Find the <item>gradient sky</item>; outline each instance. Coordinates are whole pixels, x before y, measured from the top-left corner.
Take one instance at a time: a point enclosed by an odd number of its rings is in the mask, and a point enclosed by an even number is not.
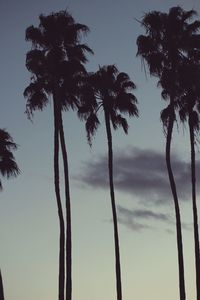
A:
[[[165,105],[156,86],[156,80],[145,75],[140,59],[136,57],[136,40],[138,35],[144,33],[138,21],[147,12],[153,10],[167,11],[172,6],[180,5],[185,9],[195,9],[200,14],[200,2],[196,0],[179,1],[149,0],[132,1],[128,0],[57,0],[16,0],[0,0],[0,35],[1,39],[0,60],[0,85],[1,97],[0,128],[6,128],[19,146],[15,156],[22,173],[18,178],[3,182],[4,189],[0,196],[0,265],[3,275],[6,300],[57,300],[58,264],[58,221],[53,182],[53,124],[52,105],[43,112],[36,112],[33,123],[26,119],[23,92],[31,77],[25,66],[25,55],[31,45],[25,41],[25,29],[32,24],[38,25],[38,16],[42,13],[47,14],[68,8],[76,21],[89,26],[90,32],[85,40],[95,53],[89,60],[87,67],[88,71],[96,71],[98,65],[115,64],[120,70],[128,73],[137,86],[136,94],[141,118],[130,120],[129,136],[125,136],[120,130],[113,134],[115,168],[116,196],[120,226],[121,259],[124,300],[173,300],[178,299],[178,273],[173,204],[165,170],[164,153],[165,140],[159,117],[160,111]],[[104,124],[101,125],[90,149],[87,143],[84,126],[74,113],[68,112],[64,116],[66,138],[68,150],[72,207],[73,249],[73,300],[116,300],[115,291],[113,232],[111,220],[111,211],[106,169],[106,158],[107,148]],[[183,232],[185,261],[187,300],[195,300],[194,258],[193,251],[192,212],[190,200],[189,169],[189,143],[186,129],[175,128],[173,143],[173,163],[178,184],[184,228]],[[200,163],[197,163],[198,172],[200,175]]]

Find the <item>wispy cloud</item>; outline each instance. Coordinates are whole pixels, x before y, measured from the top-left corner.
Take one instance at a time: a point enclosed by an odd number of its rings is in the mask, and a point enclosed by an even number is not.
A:
[[[173,223],[170,216],[168,214],[153,212],[155,211],[144,209],[135,209],[133,210],[119,206],[117,207],[118,213],[118,219],[119,223],[120,223],[135,231],[139,231],[145,229],[153,229],[152,225],[147,224],[150,221],[159,221],[164,223],[171,224]]]
[[[143,201],[151,203],[169,203],[168,201],[172,199],[166,167],[164,153],[152,150],[142,150],[137,148],[129,147],[124,151],[116,151],[114,158],[114,178],[115,188],[120,191],[128,193],[134,197],[135,196]],[[84,163],[82,171],[76,178],[81,182],[86,185],[97,188],[108,188],[108,180],[107,157],[106,155],[99,157],[95,160]],[[176,155],[173,155],[172,160],[172,165],[174,172],[179,196],[181,200],[186,200],[191,197],[190,194],[191,189],[190,180],[190,163],[183,160]],[[197,160],[197,178],[200,171],[200,162]]]
[[[118,208],[119,215],[121,215],[130,216],[131,218],[138,219],[143,219],[148,220],[150,219],[159,221],[170,222],[171,224],[171,219],[169,215],[162,213],[157,213],[151,210],[143,209],[137,209],[131,210],[123,207],[119,205]]]

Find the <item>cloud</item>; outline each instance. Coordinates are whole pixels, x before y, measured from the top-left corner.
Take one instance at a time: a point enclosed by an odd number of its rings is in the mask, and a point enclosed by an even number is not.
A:
[[[171,219],[169,215],[162,213],[156,213],[151,210],[141,209],[137,209],[131,210],[123,207],[119,205],[118,207],[118,211],[119,215],[125,215],[125,216],[137,219],[143,219],[147,220],[151,219],[159,221],[170,222],[171,224]]]
[[[165,161],[164,153],[152,150],[143,150],[129,146],[125,151],[117,151],[114,156],[114,184],[116,190],[127,193],[138,198],[142,201],[147,201],[150,203],[160,203],[165,204],[172,200],[172,198]],[[99,157],[95,160],[84,163],[82,173],[75,178],[85,185],[95,188],[101,188],[105,189],[109,188],[108,178],[107,157],[106,155]],[[191,199],[190,162],[187,162],[175,155],[172,155],[172,167],[174,172],[179,198],[183,200]],[[200,163],[198,160],[196,164],[197,172],[197,179],[200,172]],[[199,190],[197,184],[197,192]]]
[[[163,226],[158,225],[160,229],[161,228],[168,233],[173,234],[171,233],[175,234],[176,230],[176,225],[175,221],[173,217],[166,213],[162,213],[153,211],[149,209],[131,209],[123,207],[119,205],[117,206],[118,222],[118,223],[122,224],[130,229],[134,231],[139,231],[153,229],[158,228],[158,226],[153,227],[155,226],[151,225],[155,222],[159,222],[159,224],[163,223]],[[182,222],[182,228],[187,231],[189,231],[193,230],[193,225],[192,223],[188,223]]]
[[[118,219],[118,223],[122,224],[130,229],[134,231],[139,231],[143,230],[152,229],[152,227],[146,224],[143,224],[134,220],[133,218],[127,217],[121,218],[123,217],[119,217]]]
[[[151,210],[143,209],[136,209],[132,210],[119,206],[117,207],[118,215],[118,222],[122,224],[135,231],[139,231],[145,229],[153,229],[153,227],[144,223],[144,221],[158,221],[170,224],[174,223],[173,222],[170,216],[166,214],[162,213],[157,213]]]

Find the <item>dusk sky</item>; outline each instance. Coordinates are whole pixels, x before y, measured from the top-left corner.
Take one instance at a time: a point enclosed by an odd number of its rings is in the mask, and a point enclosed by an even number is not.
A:
[[[178,271],[174,209],[165,163],[165,140],[159,114],[166,104],[161,98],[156,79],[150,77],[147,67],[146,72],[137,54],[136,38],[145,32],[139,22],[146,12],[153,10],[166,11],[173,6],[181,5],[185,10],[194,9],[200,14],[200,0],[173,1],[169,0],[100,0],[32,0],[0,0],[0,35],[1,39],[0,60],[0,89],[1,93],[0,128],[5,128],[19,146],[14,155],[22,173],[16,179],[2,180],[3,190],[0,195],[0,267],[3,275],[5,300],[56,300],[58,291],[58,247],[59,229],[53,177],[53,110],[51,104],[42,112],[36,112],[32,123],[25,114],[26,103],[22,93],[30,81],[30,75],[25,66],[26,53],[31,49],[31,44],[25,41],[25,31],[28,26],[33,25],[38,26],[38,15],[68,9],[76,21],[90,27],[90,33],[82,40],[94,50],[94,55],[88,56],[87,71],[96,71],[100,65],[115,64],[119,70],[127,73],[137,86],[135,93],[138,100],[139,118],[129,119],[129,133],[127,137],[120,129],[113,133],[114,161],[114,174],[119,225],[123,288],[124,300],[177,300],[179,295],[178,282]],[[107,143],[103,119],[90,149],[87,142],[84,123],[79,120],[75,112],[70,111],[63,114],[68,152],[72,210],[73,270],[73,300],[116,300],[113,228],[107,172]],[[195,282],[190,175],[190,153],[187,126],[175,125],[172,146],[172,159],[175,172],[182,215],[187,300],[195,300]],[[197,186],[200,178],[200,157],[197,151]],[[200,196],[200,191],[197,187],[198,193],[197,201]],[[64,191],[63,179],[60,184]]]

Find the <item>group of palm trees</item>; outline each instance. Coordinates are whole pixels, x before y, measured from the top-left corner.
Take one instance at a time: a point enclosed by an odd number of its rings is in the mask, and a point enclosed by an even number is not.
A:
[[[148,66],[151,75],[158,77],[159,81],[158,83],[162,90],[162,96],[165,100],[169,100],[169,104],[161,113],[161,118],[165,130],[166,138],[166,162],[171,190],[173,197],[175,210],[179,271],[179,278],[180,300],[186,299],[184,272],[184,264],[182,234],[180,210],[175,180],[173,174],[170,157],[172,135],[174,122],[177,121],[177,111],[181,122],[188,121],[190,138],[191,152],[191,171],[192,193],[194,233],[195,255],[196,277],[196,285],[197,299],[200,300],[200,261],[199,244],[198,219],[196,199],[195,150],[196,135],[199,129],[200,95],[200,37],[199,33],[200,27],[200,21],[191,21],[196,14],[195,10],[185,11],[179,7],[174,7],[169,10],[169,13],[163,13],[156,11],[146,14],[141,23],[146,31],[146,35],[139,36],[137,40],[138,50],[137,54],[145,60]]]
[[[26,29],[26,40],[32,43],[31,49],[26,55],[26,67],[31,73],[31,81],[23,93],[27,101],[26,110],[28,117],[32,118],[35,111],[44,109],[49,102],[53,100],[54,128],[54,182],[59,221],[59,277],[58,300],[72,300],[72,247],[70,191],[67,150],[64,132],[63,119],[63,111],[76,110],[79,118],[84,121],[89,145],[92,146],[92,139],[100,123],[98,113],[103,109],[108,147],[108,163],[110,194],[113,220],[115,253],[116,283],[116,290],[117,300],[122,300],[122,288],[118,226],[115,199],[113,175],[113,162],[112,129],[122,128],[127,135],[129,126],[124,115],[132,117],[138,117],[137,100],[133,93],[135,85],[126,73],[119,71],[115,65],[100,66],[96,72],[87,72],[85,65],[87,61],[87,54],[93,54],[92,50],[85,44],[81,42],[83,34],[89,31],[87,26],[77,23],[67,10],[45,16],[40,14],[38,27],[31,26]],[[189,127],[191,151],[191,173],[195,255],[197,300],[200,300],[200,257],[199,246],[198,217],[196,201],[195,148],[196,137],[199,129],[200,95],[200,21],[191,21],[196,14],[194,10],[186,11],[179,6],[170,8],[168,14],[155,11],[145,14],[141,22],[146,31],[146,35],[140,35],[137,40],[138,50],[137,54],[146,62],[151,76],[155,76],[159,79],[158,83],[162,91],[162,96],[170,104],[160,113],[166,137],[166,162],[175,211],[178,255],[180,300],[186,300],[184,272],[184,263],[181,218],[175,180],[171,164],[171,145],[174,122],[179,120],[183,122],[187,121]],[[16,145],[5,130],[0,130],[0,170],[3,175],[17,175],[19,171],[11,151]],[[60,175],[59,160],[60,150],[64,167],[65,195],[65,208],[61,199],[60,186]]]
[[[94,53],[87,45],[81,43],[81,38],[83,34],[88,32],[88,27],[75,22],[72,16],[66,10],[46,16],[42,15],[39,17],[40,22],[38,27],[29,27],[26,31],[26,39],[32,42],[32,49],[27,53],[26,62],[26,67],[32,73],[30,85],[25,89],[24,94],[27,100],[26,111],[30,119],[35,110],[41,110],[45,107],[52,96],[54,117],[54,179],[60,229],[59,278],[59,300],[72,300],[72,257],[71,224],[70,194],[67,153],[65,140],[62,116],[63,111],[71,109],[77,110],[79,118],[86,121],[86,128],[88,141],[91,146],[91,138],[95,133],[99,124],[98,113],[101,107],[104,111],[107,137],[108,141],[108,162],[110,185],[110,192],[112,208],[114,228],[115,253],[116,259],[116,274],[117,300],[122,300],[121,274],[117,217],[115,201],[113,178],[113,163],[112,142],[111,123],[115,129],[121,126],[127,134],[128,130],[128,124],[126,120],[122,115],[124,113],[130,116],[138,116],[138,111],[136,105],[137,101],[131,90],[135,90],[135,85],[126,73],[119,72],[116,66],[110,65],[102,67],[95,73],[88,73],[83,65],[87,62],[86,53]],[[65,218],[61,199],[59,178],[60,174],[59,167],[59,148],[61,147],[64,168],[65,188]]]

